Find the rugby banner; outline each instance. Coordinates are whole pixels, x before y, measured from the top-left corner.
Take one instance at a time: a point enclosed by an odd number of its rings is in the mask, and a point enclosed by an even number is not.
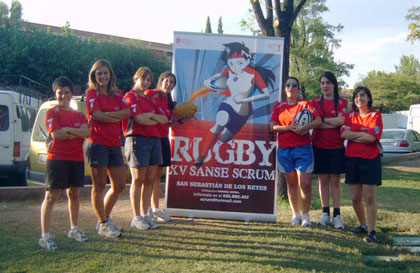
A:
[[[283,38],[175,32],[173,47],[173,69],[178,81],[172,95],[177,103],[192,103],[198,108],[194,118],[182,124],[172,127],[171,134],[172,166],[168,169],[166,188],[166,212],[173,216],[198,217],[242,220],[249,221],[276,221],[276,207],[277,193],[276,186],[275,155],[276,145],[275,136],[269,132],[269,122],[274,104],[278,101],[281,82],[283,50]]]

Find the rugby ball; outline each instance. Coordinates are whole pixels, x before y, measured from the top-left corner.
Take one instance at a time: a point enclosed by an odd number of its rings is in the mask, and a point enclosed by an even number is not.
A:
[[[226,90],[228,88],[227,83],[227,79],[228,78],[219,76],[219,77],[212,78],[204,81],[204,86],[210,90],[213,91],[217,92]]]
[[[191,117],[194,116],[198,109],[196,105],[192,103],[180,103],[175,106],[172,111],[173,116],[174,116],[179,119],[183,119],[187,117]]]
[[[307,109],[303,109],[297,114],[294,120],[298,124],[301,126],[308,124],[313,121],[313,118],[311,112]],[[309,131],[306,131],[301,134],[305,134]]]

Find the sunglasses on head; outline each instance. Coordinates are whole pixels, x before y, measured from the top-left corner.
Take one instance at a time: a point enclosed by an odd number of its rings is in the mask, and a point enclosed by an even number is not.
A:
[[[287,83],[286,82],[285,87],[293,87],[294,88],[298,86],[296,83]]]

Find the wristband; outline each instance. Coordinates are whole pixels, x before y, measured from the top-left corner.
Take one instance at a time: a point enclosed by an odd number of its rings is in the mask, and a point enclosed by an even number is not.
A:
[[[183,124],[183,123],[182,119],[179,119],[178,122],[179,124]]]
[[[322,123],[324,123],[324,118],[325,117],[321,116]]]

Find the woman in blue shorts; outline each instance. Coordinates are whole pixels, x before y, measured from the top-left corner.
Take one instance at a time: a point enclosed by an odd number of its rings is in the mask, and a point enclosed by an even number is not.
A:
[[[289,77],[284,86],[287,99],[276,104],[274,108],[270,122],[271,131],[277,133],[278,146],[277,155],[277,167],[279,171],[285,175],[289,200],[293,216],[291,224],[294,225],[311,226],[309,212],[312,195],[311,181],[313,168],[313,155],[310,136],[307,131],[321,125],[321,119],[318,113],[312,107],[308,101],[299,99],[298,97],[300,89],[298,79],[293,77]],[[297,114],[304,109],[308,109],[312,113],[314,120],[306,125],[301,126],[294,120]],[[299,195],[302,199],[302,215],[300,214],[299,203]]]

